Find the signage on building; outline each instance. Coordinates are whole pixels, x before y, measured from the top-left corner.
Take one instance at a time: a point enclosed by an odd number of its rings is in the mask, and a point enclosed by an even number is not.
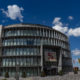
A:
[[[56,56],[56,52],[45,52],[45,61],[48,61],[53,62],[57,61]]]

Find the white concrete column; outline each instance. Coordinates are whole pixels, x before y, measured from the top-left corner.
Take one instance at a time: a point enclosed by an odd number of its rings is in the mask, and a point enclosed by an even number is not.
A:
[[[41,39],[40,51],[41,57],[41,71],[43,71],[43,40]]]
[[[58,66],[58,72],[62,70],[62,50],[61,48],[60,53]]]

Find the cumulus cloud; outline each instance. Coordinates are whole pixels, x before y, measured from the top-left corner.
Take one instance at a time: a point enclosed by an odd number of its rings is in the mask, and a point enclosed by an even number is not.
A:
[[[53,21],[52,24],[53,24],[52,28],[57,30],[61,32],[67,34],[65,35],[70,36],[79,37],[80,35],[80,27],[74,28],[75,29],[71,28],[68,28],[68,25],[63,25],[65,24],[61,22],[61,18],[60,17],[56,17]]]
[[[62,27],[64,26],[62,22],[60,20],[62,19],[60,17],[56,17],[53,21],[52,25],[53,23],[53,27],[52,28],[57,30],[63,33],[66,33],[68,31],[68,27]]]
[[[6,12],[4,9],[1,9],[4,14],[11,19],[14,20],[18,19],[22,22],[23,21],[23,17],[21,13],[24,9],[23,8],[18,6],[19,5],[8,5],[7,10]]]
[[[75,63],[78,63],[78,58],[74,58],[72,61],[73,63],[73,67]]]
[[[68,34],[69,36],[73,36],[77,37],[80,36],[80,27],[74,29],[71,29],[73,28],[69,29]]]
[[[78,62],[78,58],[77,59],[76,57],[75,62]]]
[[[76,56],[79,56],[80,54],[80,50],[78,49],[76,49],[72,51],[72,54]]]
[[[60,17],[56,17],[53,21],[53,24],[62,26],[62,22],[60,22],[61,18]]]
[[[69,20],[73,20],[74,19],[73,16],[69,16],[68,18]]]

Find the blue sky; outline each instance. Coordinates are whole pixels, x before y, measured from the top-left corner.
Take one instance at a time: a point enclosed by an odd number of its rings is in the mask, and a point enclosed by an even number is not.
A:
[[[64,31],[65,34],[69,35],[70,45],[71,50],[73,59],[75,59],[76,63],[77,61],[78,63],[77,58],[80,58],[80,0],[0,0],[0,25],[4,25],[4,26],[6,25],[19,23],[23,22],[24,23],[32,23],[41,24],[45,25],[50,26],[58,30]],[[73,65],[75,66],[79,66],[79,64],[77,63],[75,64]]]

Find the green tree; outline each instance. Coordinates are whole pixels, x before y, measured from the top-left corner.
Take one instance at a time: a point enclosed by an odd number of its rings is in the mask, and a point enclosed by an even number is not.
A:
[[[61,70],[57,73],[62,76],[63,75],[63,71]]]
[[[26,73],[24,72],[22,72],[22,77],[25,78],[26,78]]]
[[[43,70],[41,73],[41,77],[45,77],[46,75],[46,74]]]
[[[5,74],[5,78],[9,78],[9,75],[7,71]]]
[[[8,80],[6,79],[1,79],[4,80]]]

